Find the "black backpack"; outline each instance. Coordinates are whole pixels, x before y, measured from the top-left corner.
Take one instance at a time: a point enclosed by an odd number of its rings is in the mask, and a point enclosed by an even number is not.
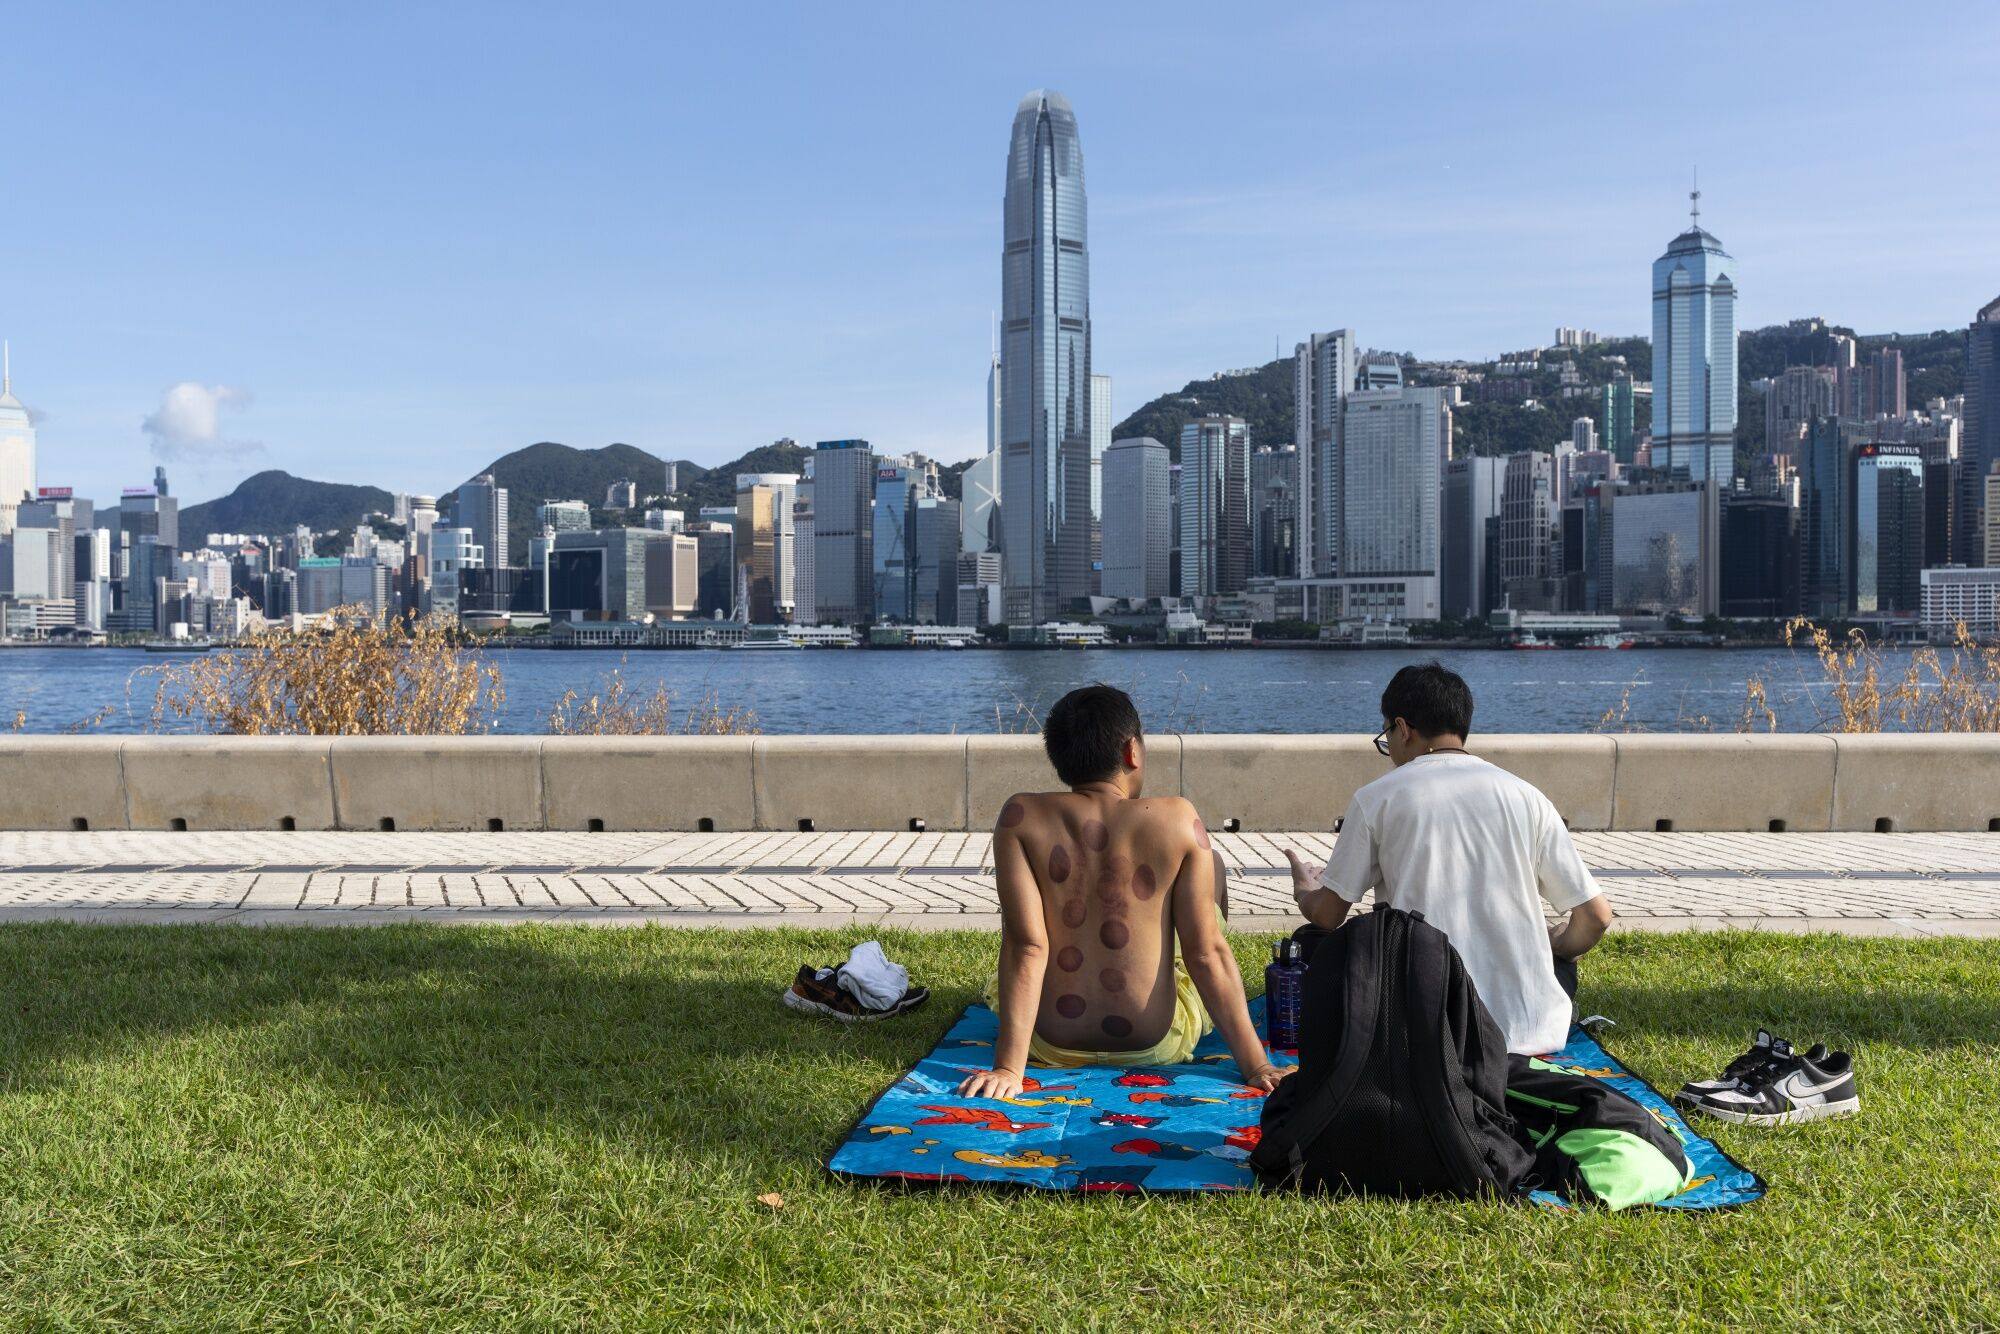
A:
[[[1318,940],[1303,981],[1299,1071],[1267,1098],[1261,1119],[1261,1140],[1249,1161],[1264,1185],[1310,1191],[1344,1190],[1394,1196],[1512,1194],[1531,1176],[1535,1158],[1516,1138],[1506,1099],[1509,1059],[1502,1033],[1480,1000],[1461,960],[1446,936],[1416,913],[1379,907]]]

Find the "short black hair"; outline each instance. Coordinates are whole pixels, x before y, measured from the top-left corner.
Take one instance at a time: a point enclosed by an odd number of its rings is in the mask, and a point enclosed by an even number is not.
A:
[[[1448,734],[1463,737],[1470,736],[1474,705],[1473,693],[1462,677],[1434,661],[1404,666],[1392,678],[1382,695],[1381,710],[1385,723],[1400,717],[1418,734],[1428,737]]]
[[[1114,687],[1100,683],[1070,691],[1049,710],[1042,731],[1045,749],[1060,779],[1071,787],[1112,778],[1120,772],[1125,742],[1143,736],[1139,714],[1129,695]]]

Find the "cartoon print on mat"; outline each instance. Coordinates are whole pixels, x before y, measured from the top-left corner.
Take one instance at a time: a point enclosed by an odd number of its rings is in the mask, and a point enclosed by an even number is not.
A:
[[[1048,1128],[1052,1122],[1014,1122],[1002,1112],[986,1108],[925,1105],[922,1109],[938,1114],[913,1121],[913,1125],[959,1125],[976,1127],[983,1130],[1017,1135],[1030,1131]]]
[[[1247,1160],[1258,1141],[1259,1091],[1247,1088],[1217,1035],[1206,1037],[1187,1064],[1165,1067],[1032,1068],[1019,1097],[1008,1100],[958,1098],[955,1090],[974,1060],[968,1049],[990,1049],[998,1028],[992,1011],[978,1005],[966,1010],[937,1048],[877,1099],[839,1147],[829,1166],[842,1176],[1011,1186],[1096,1193],[1238,1191],[1256,1188]],[[1689,1186],[1658,1208],[1705,1209],[1749,1203],[1763,1195],[1762,1183],[1687,1126],[1659,1094],[1628,1072],[1589,1035],[1574,1029],[1567,1047],[1544,1058],[1553,1066],[1607,1080],[1637,1100],[1682,1142],[1694,1171]],[[1535,1191],[1534,1201],[1555,1208],[1572,1207],[1558,1195]],[[1263,1001],[1250,1007],[1261,1032]]]
[[[1025,1149],[1011,1154],[999,1155],[973,1150],[958,1150],[952,1156],[962,1162],[1000,1169],[1033,1168],[1050,1168],[1064,1166],[1071,1161],[1068,1157],[1050,1155],[1034,1149]]]

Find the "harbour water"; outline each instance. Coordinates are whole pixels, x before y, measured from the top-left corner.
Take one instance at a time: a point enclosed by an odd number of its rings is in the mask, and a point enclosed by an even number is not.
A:
[[[629,690],[647,694],[662,683],[685,705],[706,698],[754,712],[762,731],[774,733],[984,733],[1031,730],[1050,702],[1077,685],[1103,680],[1131,691],[1153,731],[1373,734],[1381,688],[1400,665],[1434,655],[1466,677],[1477,696],[1476,729],[1489,732],[1583,732],[1609,725],[1609,730],[1733,730],[1742,714],[1747,680],[1761,677],[1784,731],[1810,731],[1819,726],[1830,695],[1810,654],[1800,650],[1746,649],[1558,651],[1258,650],[922,651],[848,650],[750,653],[722,650],[622,651],[539,651],[493,651],[507,694],[496,730],[518,733],[545,732],[550,711],[567,689],[588,696],[619,671]],[[0,729],[52,734],[94,717],[91,732],[150,731],[158,669],[173,662],[135,650],[22,648],[0,651]],[[1884,666],[1899,674],[1906,658],[1889,652]]]

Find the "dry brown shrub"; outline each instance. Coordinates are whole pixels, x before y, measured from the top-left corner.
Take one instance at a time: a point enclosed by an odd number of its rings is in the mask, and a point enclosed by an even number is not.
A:
[[[1778,730],[1779,722],[1776,712],[1769,706],[1766,687],[1761,679],[1753,676],[1746,683],[1746,692],[1742,712],[1736,730],[1740,733],[1752,733],[1760,730],[1774,732]]]
[[[1786,624],[1786,645],[1803,640],[1813,648],[1823,678],[1831,689],[1832,708],[1820,710],[1822,729],[1846,733],[1880,732],[1886,724],[1914,732],[2000,732],[2000,645],[1979,645],[1963,623],[1955,625],[1952,644],[1944,651],[1929,645],[1916,649],[1900,675],[1885,666],[1880,647],[1855,629],[1841,638],[1802,617]],[[1752,685],[1761,691],[1762,683],[1753,679]]]
[[[1633,690],[1642,682],[1635,680],[1626,684],[1617,703],[1604,711],[1592,730],[1598,732],[1637,732],[1646,730],[1642,724],[1630,718]]]
[[[755,713],[740,707],[724,708],[712,691],[682,709],[664,684],[657,684],[649,695],[629,690],[619,669],[609,672],[600,690],[586,697],[568,689],[551,710],[547,730],[552,735],[741,735],[761,732]]]
[[[441,616],[402,620],[377,616],[365,607],[351,606],[328,611],[317,626],[298,631],[269,630],[244,646],[145,671],[160,678],[151,720],[156,730],[170,719],[193,720],[204,730],[242,735],[410,735],[461,734],[490,730],[504,695],[500,671],[467,653],[455,628]]]

